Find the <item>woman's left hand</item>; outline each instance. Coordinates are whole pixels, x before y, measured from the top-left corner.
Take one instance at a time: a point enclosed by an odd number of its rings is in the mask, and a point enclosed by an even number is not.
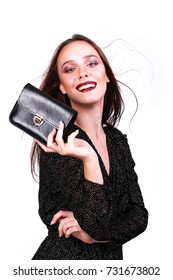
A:
[[[71,235],[80,240],[88,244],[91,244],[96,242],[91,236],[81,229],[81,228],[74,216],[72,211],[65,211],[61,210],[55,214],[51,222],[51,224],[56,224],[54,223],[59,222],[59,228],[58,226],[59,235],[60,237],[64,235],[65,235],[66,238],[69,238],[70,236]]]

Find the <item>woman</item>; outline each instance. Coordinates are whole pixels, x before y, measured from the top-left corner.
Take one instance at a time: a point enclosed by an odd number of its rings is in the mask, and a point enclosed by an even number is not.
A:
[[[48,228],[48,235],[42,243],[33,257],[32,260],[68,259],[72,260],[97,259],[123,259],[122,245],[143,232],[146,228],[148,219],[148,213],[144,205],[142,196],[134,169],[134,164],[126,138],[115,126],[120,120],[123,110],[123,102],[120,90],[111,68],[102,50],[91,40],[81,35],[75,35],[70,39],[66,40],[56,50],[41,86],[42,90],[78,111],[76,122],[65,144],[63,140],[63,123],[60,123],[57,135],[55,129],[50,133],[46,147],[40,143],[35,142],[32,152],[32,166],[33,174],[35,169],[34,165],[38,159],[40,169],[39,178],[39,215]]]

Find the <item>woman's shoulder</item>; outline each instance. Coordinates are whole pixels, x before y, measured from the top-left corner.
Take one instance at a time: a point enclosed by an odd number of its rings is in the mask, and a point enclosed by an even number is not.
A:
[[[122,155],[122,153],[124,154],[124,158],[127,163],[128,167],[134,167],[135,165],[135,163],[132,157],[130,147],[128,141],[127,135],[123,133],[118,129],[115,127],[109,127],[108,129],[107,127],[107,132],[109,135],[109,137],[110,141],[116,145],[116,149],[119,154],[119,151]]]
[[[106,131],[110,136],[111,137],[115,138],[117,140],[122,141],[120,140],[125,140],[127,139],[127,135],[125,134],[120,130],[116,127],[108,126],[107,126],[103,129],[105,129],[105,133]]]

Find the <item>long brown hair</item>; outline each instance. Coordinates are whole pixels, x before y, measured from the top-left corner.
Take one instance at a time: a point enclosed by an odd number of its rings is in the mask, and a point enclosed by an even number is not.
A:
[[[102,117],[102,125],[105,125],[113,127],[118,124],[124,111],[124,103],[121,95],[121,91],[119,85],[120,82],[115,78],[115,76],[107,59],[101,48],[94,42],[90,39],[84,36],[79,34],[74,34],[71,38],[66,40],[59,45],[55,51],[49,66],[45,74],[44,73],[44,78],[40,86],[40,89],[45,92],[51,96],[71,107],[70,100],[67,95],[62,94],[59,88],[60,82],[59,76],[57,70],[57,60],[62,49],[67,45],[73,42],[78,41],[84,41],[89,43],[98,53],[105,67],[106,74],[110,81],[107,85],[107,89],[104,98],[104,103]],[[36,175],[36,165],[39,164],[39,160],[40,150],[38,145],[34,140],[31,152],[31,172],[34,179]]]

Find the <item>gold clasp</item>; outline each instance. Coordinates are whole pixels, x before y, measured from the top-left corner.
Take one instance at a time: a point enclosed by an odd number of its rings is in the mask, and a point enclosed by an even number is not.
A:
[[[33,119],[33,121],[36,126],[40,126],[43,122],[43,118],[40,114],[36,113]]]

